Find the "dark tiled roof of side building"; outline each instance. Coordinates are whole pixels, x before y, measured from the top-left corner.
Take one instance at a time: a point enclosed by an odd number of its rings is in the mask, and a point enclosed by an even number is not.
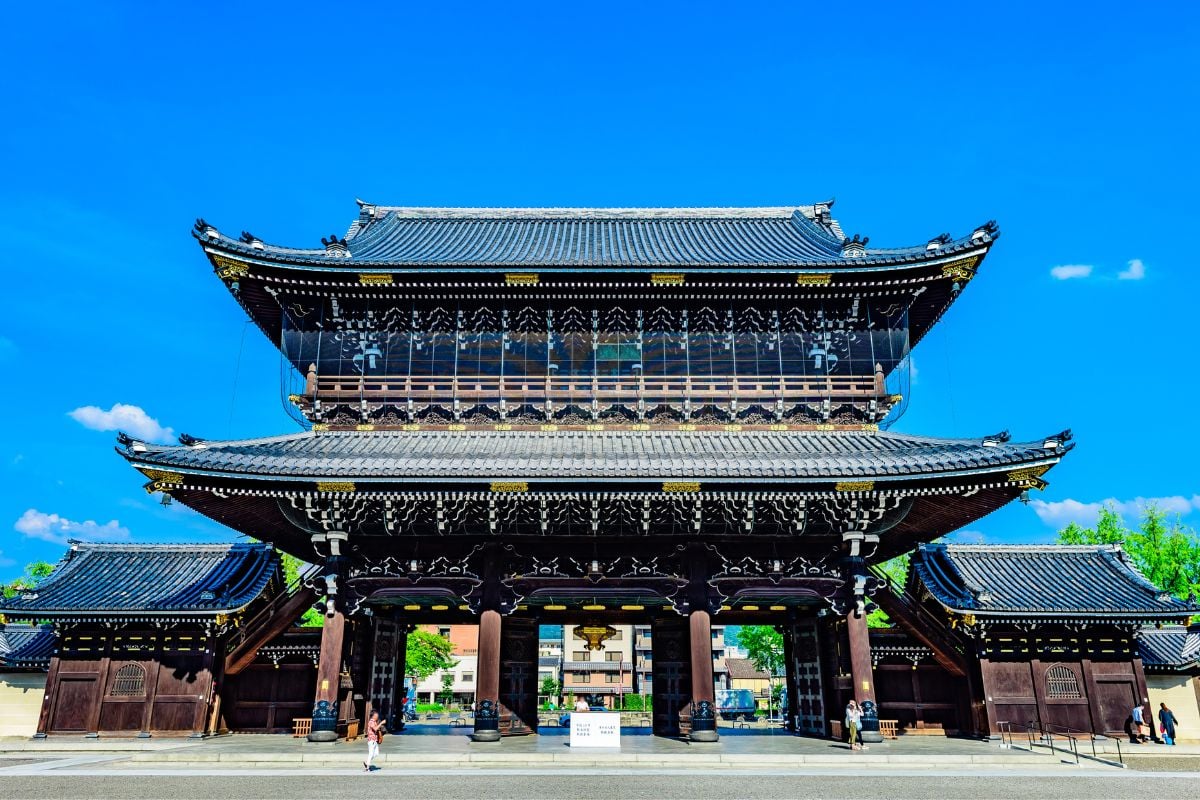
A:
[[[1170,671],[1200,669],[1200,626],[1192,626],[1188,628],[1181,626],[1167,626],[1160,629],[1148,627],[1140,631],[1137,640],[1138,653],[1147,669]]]
[[[7,624],[0,626],[0,669],[47,669],[57,639],[50,625]]]
[[[742,431],[736,433],[669,431],[544,432],[535,431],[391,431],[303,433],[240,441],[208,441],[199,446],[167,446],[134,442],[120,451],[133,463],[149,467],[281,478],[443,479],[560,478],[758,478],[771,479],[899,477],[1053,464],[1071,445],[1047,449],[1042,439],[1026,443],[937,438],[882,432],[796,432]]]
[[[766,671],[757,670],[750,659],[742,658],[727,658],[726,661],[730,680],[768,680],[770,676]]]
[[[155,545],[74,543],[54,571],[31,591],[0,602],[0,612],[15,619],[79,617],[102,613],[117,616],[156,616],[169,615],[205,616],[239,610],[261,595],[278,569],[279,561],[274,549],[267,545],[254,543],[224,544],[169,544]]]
[[[910,570],[940,604],[955,612],[993,618],[1091,618],[1102,617],[1117,620],[1180,620],[1200,610],[1200,606],[1174,598],[1151,584],[1138,571],[1124,551],[1118,545],[962,545],[932,544],[922,545],[913,554]]]

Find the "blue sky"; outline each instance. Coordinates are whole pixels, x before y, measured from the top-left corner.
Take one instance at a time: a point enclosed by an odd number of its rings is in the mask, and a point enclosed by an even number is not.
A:
[[[1194,415],[1197,266],[1193,252],[1200,131],[1199,13],[1194,4],[949,4],[914,10],[904,3],[459,5],[371,3],[341,10],[295,2],[146,12],[146,4],[20,4],[7,10],[0,46],[6,113],[1,131],[0,236],[8,292],[0,325],[0,360],[11,418],[0,429],[0,577],[35,558],[57,559],[67,537],[164,541],[227,539],[231,534],[178,506],[159,507],[112,448],[116,423],[161,436],[241,437],[294,431],[280,403],[280,358],[214,278],[188,231],[195,217],[283,244],[309,246],[349,225],[356,196],[387,205],[780,205],[836,198],[835,217],[882,247],[920,243],[945,230],[959,236],[994,217],[1004,233],[980,275],[916,352],[912,403],[899,431],[972,437],[1007,428],[1022,439],[1073,428],[1080,444],[1030,506],[1014,504],[970,528],[988,541],[1044,541],[1068,519],[1086,519],[1108,498],[1135,514],[1140,498],[1159,498],[1192,525],[1200,520]]]

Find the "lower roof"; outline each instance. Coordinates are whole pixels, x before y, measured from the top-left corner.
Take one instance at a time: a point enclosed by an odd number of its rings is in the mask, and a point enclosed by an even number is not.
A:
[[[1138,653],[1146,668],[1168,671],[1197,669],[1200,665],[1200,627],[1169,626],[1159,629],[1148,627],[1140,631],[1137,640]]]
[[[955,613],[994,618],[1079,617],[1131,620],[1176,619],[1200,611],[1194,602],[1180,600],[1154,586],[1139,572],[1120,545],[966,545],[928,544],[920,546],[913,554],[910,567],[913,578],[920,582],[937,602]]]
[[[876,478],[907,478],[1053,464],[1069,446],[1047,449],[1045,440],[1017,443],[998,440],[936,438],[877,431],[747,431],[725,432],[664,430],[634,431],[467,431],[424,430],[414,431],[310,432],[256,439],[168,446],[132,441],[122,452],[135,466],[195,473],[282,480],[293,479],[417,480],[434,481],[473,479],[592,479],[825,480]]]
[[[31,591],[0,601],[0,613],[16,618],[85,617],[92,614],[143,616],[207,616],[240,610],[261,595],[278,569],[278,557],[270,546],[256,543],[135,545],[72,542],[70,549],[52,572]]]
[[[38,626],[21,624],[0,625],[0,669],[47,669],[57,639],[51,626],[45,625]]]

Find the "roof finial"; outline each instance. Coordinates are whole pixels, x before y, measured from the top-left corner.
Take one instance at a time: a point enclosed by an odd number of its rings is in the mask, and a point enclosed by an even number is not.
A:
[[[325,248],[327,257],[349,258],[351,254],[344,239],[340,239],[336,234],[332,234],[327,238],[322,237],[321,242]]]
[[[244,243],[248,244],[252,247],[261,250],[266,248],[262,240],[247,231],[243,230],[241,234],[240,240]]]
[[[857,258],[866,256],[866,247],[869,241],[869,237],[862,237],[858,234],[854,234],[853,238],[844,239],[842,243],[842,249],[841,253],[844,258]]]
[[[998,231],[998,223],[994,220],[989,220],[973,232],[970,238],[972,242],[977,242],[983,240],[989,240],[995,237]]]

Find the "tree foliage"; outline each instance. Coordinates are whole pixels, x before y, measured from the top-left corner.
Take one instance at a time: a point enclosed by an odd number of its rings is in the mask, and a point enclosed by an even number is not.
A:
[[[23,574],[14,580],[0,586],[0,592],[6,599],[31,590],[54,570],[54,565],[44,561],[35,561],[26,565]]]
[[[902,589],[906,582],[910,558],[909,554],[905,553],[880,564],[879,568],[886,574],[892,585],[898,589]],[[888,628],[893,626],[887,614],[878,608],[874,608],[867,616],[867,626],[873,628]]]
[[[1200,594],[1200,540],[1195,531],[1183,525],[1178,517],[1168,521],[1165,513],[1153,503],[1144,508],[1138,529],[1129,529],[1120,515],[1111,507],[1102,507],[1095,528],[1085,528],[1073,522],[1059,532],[1058,541],[1064,544],[1121,544],[1143,575],[1156,586],[1178,597]]]
[[[452,670],[459,662],[452,657],[453,646],[448,639],[435,633],[418,629],[408,634],[406,652],[405,673],[410,676],[415,676],[419,683],[440,670]]]
[[[540,694],[554,699],[559,696],[561,689],[559,682],[552,675],[546,675],[542,680],[540,687]]]
[[[281,565],[284,576],[285,585],[294,587],[298,582],[302,569],[308,565],[300,559],[287,553],[280,552],[281,558]],[[298,622],[298,626],[307,628],[323,626],[323,615],[317,608],[311,608],[306,611]]]
[[[741,626],[737,634],[738,645],[747,652],[747,656],[755,668],[772,676],[783,673],[783,635],[772,626],[759,625]]]

